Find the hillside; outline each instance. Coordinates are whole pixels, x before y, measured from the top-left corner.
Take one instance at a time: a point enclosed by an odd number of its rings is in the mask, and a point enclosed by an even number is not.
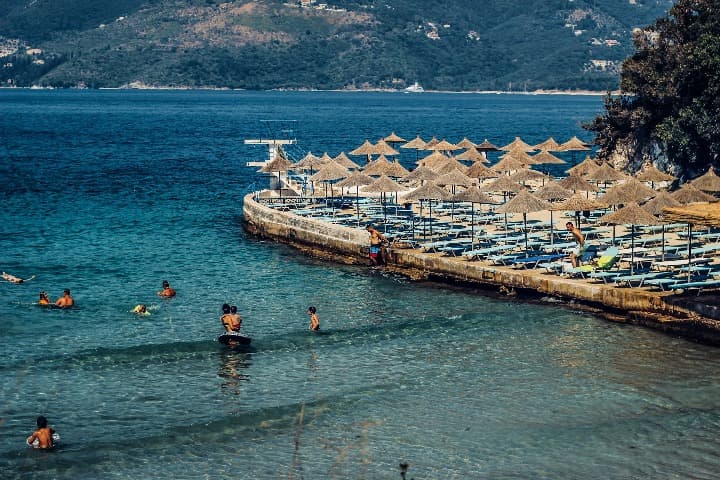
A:
[[[498,90],[579,89],[604,90],[617,87],[619,63],[632,52],[631,29],[649,24],[673,4],[668,0],[529,0],[522,2],[506,0],[455,0],[447,2],[396,0],[374,1],[336,0],[324,6],[312,1],[288,3],[274,0],[241,1],[189,0],[3,0],[7,7],[0,11],[0,86],[115,87],[134,85],[244,88],[249,89],[363,89],[368,88],[401,89],[418,80],[427,90]]]

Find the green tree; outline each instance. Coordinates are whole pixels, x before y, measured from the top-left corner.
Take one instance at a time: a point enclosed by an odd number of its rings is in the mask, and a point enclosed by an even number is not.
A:
[[[634,34],[636,52],[622,63],[620,96],[607,95],[605,99],[605,112],[585,127],[595,133],[595,143],[601,147],[600,156],[608,159],[616,155],[627,155],[630,168],[637,168],[644,160],[661,160],[674,167],[677,174],[691,178],[706,170],[710,165],[717,166],[720,160],[720,0],[679,0],[666,17],[659,19],[647,28]]]

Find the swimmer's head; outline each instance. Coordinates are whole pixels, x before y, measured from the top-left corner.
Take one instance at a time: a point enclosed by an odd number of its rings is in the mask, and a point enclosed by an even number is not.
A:
[[[70,289],[64,289],[64,295],[70,295]]]
[[[237,312],[237,307],[233,305],[233,306],[230,307],[230,311],[232,314],[236,314]]]
[[[227,304],[223,304],[222,307],[222,312],[225,314],[230,313],[230,306]]]
[[[169,282],[167,280],[163,280],[162,284],[163,288],[168,288],[169,286]]]
[[[47,426],[47,421],[46,417],[42,416],[38,416],[36,421],[38,428],[46,428]]]
[[[44,291],[40,291],[39,295],[41,299],[42,298],[47,298],[48,296],[46,292]]]
[[[308,309],[308,313],[315,314],[316,312],[316,308],[313,306],[309,306]]]

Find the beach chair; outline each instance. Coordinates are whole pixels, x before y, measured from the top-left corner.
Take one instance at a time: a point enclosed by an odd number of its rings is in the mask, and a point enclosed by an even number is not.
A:
[[[512,266],[515,268],[536,268],[539,266],[545,266],[550,263],[554,262],[559,259],[567,257],[567,255],[563,253],[557,254],[548,254],[519,258],[512,262]]]
[[[619,252],[617,247],[610,247],[593,263],[584,264],[574,268],[568,272],[571,276],[578,276],[585,278],[593,273],[607,272],[615,265],[619,258],[618,252]]]
[[[714,288],[720,288],[720,280],[704,280],[706,281],[701,281],[681,283],[677,283],[667,287],[677,293],[677,290],[688,291],[686,290],[697,289],[697,296],[701,293],[703,289]]]

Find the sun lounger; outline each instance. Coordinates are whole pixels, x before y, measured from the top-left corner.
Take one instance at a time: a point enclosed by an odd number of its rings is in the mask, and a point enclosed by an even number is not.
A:
[[[704,280],[706,281],[701,281],[681,283],[677,283],[670,286],[668,288],[674,291],[681,290],[685,291],[686,290],[697,289],[697,295],[699,295],[703,289],[714,288],[720,288],[720,280]]]
[[[645,272],[641,273],[637,273],[632,275],[623,275],[612,278],[617,286],[635,287],[639,288],[643,286],[644,282],[651,280],[669,276],[671,272]]]
[[[542,264],[552,263],[559,259],[564,258],[568,255],[564,254],[548,254],[546,255],[539,255],[519,258],[512,262],[512,266],[515,268],[536,268]]]

